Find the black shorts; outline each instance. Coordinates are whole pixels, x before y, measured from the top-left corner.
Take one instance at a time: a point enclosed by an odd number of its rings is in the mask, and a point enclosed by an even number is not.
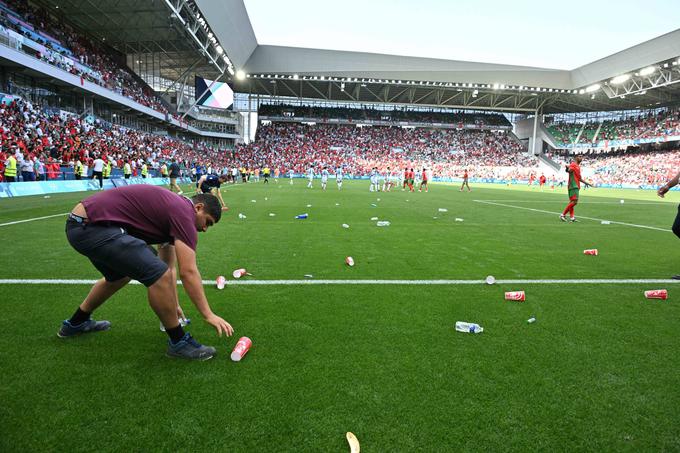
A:
[[[107,281],[112,282],[128,277],[136,280],[148,287],[154,284],[168,269],[167,264],[157,257],[155,250],[144,241],[128,234],[124,228],[118,226],[94,224],[82,224],[70,219],[66,223],[66,233],[68,241],[75,250],[90,259],[92,263],[102,274]]]

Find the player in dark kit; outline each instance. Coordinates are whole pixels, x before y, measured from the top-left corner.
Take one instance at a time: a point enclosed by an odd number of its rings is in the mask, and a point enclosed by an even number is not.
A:
[[[227,175],[222,175],[218,176],[214,174],[208,174],[206,175],[202,175],[196,184],[197,188],[196,193],[211,193],[217,197],[222,207],[222,210],[228,210],[222,198],[220,188],[222,183],[226,183],[227,179]]]
[[[179,320],[183,314],[177,303],[174,264],[170,267],[149,245],[162,243],[164,254],[176,257],[180,278],[187,294],[207,323],[213,326],[219,335],[232,335],[233,329],[229,323],[212,312],[204,292],[201,276],[196,263],[197,232],[204,232],[221,219],[220,204],[216,197],[208,194],[199,194],[190,199],[180,196],[160,187],[140,184],[111,189],[85,199],[73,208],[66,222],[66,233],[68,241],[75,250],[87,257],[104,277],[97,281],[71,318],[63,322],[57,336],[64,338],[87,333],[109,330],[111,322],[91,320],[91,313],[132,280],[136,280],[147,286],[149,303],[165,328],[169,338],[167,356],[196,360],[208,360],[216,354],[215,348],[202,345],[185,332]]]
[[[580,164],[582,160],[582,155],[576,155],[575,160],[565,167],[566,171],[569,175],[568,180],[568,188],[569,202],[562,214],[560,216],[560,221],[567,222],[566,214],[569,213],[571,222],[576,222],[574,214],[574,208],[578,202],[580,186],[580,183],[583,182],[585,186],[592,186],[589,182],[585,181],[581,176]]]

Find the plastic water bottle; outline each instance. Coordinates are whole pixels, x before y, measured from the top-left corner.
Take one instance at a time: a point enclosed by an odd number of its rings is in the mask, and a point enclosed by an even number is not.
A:
[[[484,329],[478,324],[459,321],[455,325],[456,331],[468,333],[481,333]]]

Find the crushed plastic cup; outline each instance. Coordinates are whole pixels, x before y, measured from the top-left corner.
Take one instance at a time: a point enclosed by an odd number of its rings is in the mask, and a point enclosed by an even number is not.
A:
[[[458,222],[462,222],[465,220],[462,218],[455,218],[455,221]]]
[[[339,203],[335,203],[335,206],[340,206],[340,204]]]
[[[307,219],[308,217],[308,213],[303,213],[305,214],[302,214],[295,216],[295,219]]]
[[[245,268],[242,268],[234,270],[232,274],[234,278],[238,279],[245,275],[253,275],[249,273],[248,273]]]
[[[266,201],[268,201],[268,198],[266,197],[263,199]]]
[[[612,223],[609,221],[604,220],[602,221],[601,222],[602,225],[608,225]]]
[[[448,212],[448,209],[444,208],[440,208],[439,207],[438,212]]]
[[[311,274],[305,274],[304,277],[307,278],[313,278],[313,275]]]
[[[224,289],[226,281],[226,277],[219,275],[216,280],[217,289],[221,290]]]
[[[582,252],[586,255],[598,256],[598,249],[587,249]]]
[[[311,204],[307,204],[306,207],[308,207],[308,208],[313,206]]]
[[[457,321],[455,324],[455,330],[459,332],[470,333],[474,333],[476,334],[481,333],[485,330],[479,324],[466,322],[462,321]]]
[[[351,267],[354,266],[354,261],[352,257],[351,256],[347,256],[349,257],[346,257],[345,262],[347,265]]]
[[[240,213],[238,215],[239,220],[240,219],[245,219],[247,218],[244,214]]]
[[[377,198],[377,201],[379,202],[382,200],[379,198]]]
[[[388,221],[379,221],[375,224],[379,227],[385,227],[390,226],[390,222]]]
[[[180,326],[184,327],[191,323],[191,319],[189,318],[179,318]],[[161,321],[160,326],[160,330],[161,332],[165,332],[166,331],[165,326],[164,326]]]
[[[625,200],[624,202],[624,199],[621,199],[620,202],[622,204],[624,204]]]
[[[254,199],[251,200],[252,203],[256,203],[256,200]]]
[[[437,219],[439,218],[435,216],[434,218],[433,216],[433,219]]]
[[[668,294],[666,289],[661,289],[657,290],[649,290],[644,292],[645,297],[648,299],[658,299],[665,300],[668,298]]]
[[[496,281],[495,277],[491,275],[490,275],[486,277],[485,282],[490,285],[494,284]]]
[[[252,341],[247,337],[241,337],[234,348],[231,354],[231,360],[237,362],[241,361],[242,359],[247,353],[252,345]]]
[[[272,217],[276,216],[276,214],[274,213],[269,213],[269,216]]]
[[[525,292],[523,291],[512,291],[510,292],[505,292],[505,300],[521,301],[525,301]]]
[[[373,207],[377,207],[377,204],[373,203],[371,203],[372,208]]]
[[[351,227],[347,224],[342,224],[342,227],[346,229],[348,229]]]
[[[532,317],[527,320],[527,323],[531,324],[536,322],[536,318],[534,317]]]
[[[376,221],[380,219],[377,217],[371,217],[370,221],[371,220],[372,221]]]

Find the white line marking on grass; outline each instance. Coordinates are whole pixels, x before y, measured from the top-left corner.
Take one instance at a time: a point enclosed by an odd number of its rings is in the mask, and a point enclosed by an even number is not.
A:
[[[667,232],[671,232],[671,230],[652,226],[634,224],[603,219],[582,216],[578,216],[577,219],[584,219],[596,221],[600,222],[605,220],[610,222],[612,224],[616,224],[639,228],[648,229],[659,231]],[[562,213],[558,212],[544,210],[511,205],[509,204],[499,203],[483,200],[472,200],[475,202],[499,206],[531,211],[545,213],[559,216]]]
[[[435,280],[348,280],[306,280],[249,280],[227,281],[227,286],[254,286],[285,285],[289,286],[298,285],[486,285],[486,280],[449,280],[445,279]],[[680,283],[680,280],[664,279],[508,279],[506,280],[496,280],[495,285],[511,284],[515,285],[528,284],[622,284],[671,284]],[[92,285],[98,280],[73,279],[0,279],[0,284],[12,285],[16,284],[25,285]],[[212,286],[216,284],[214,280],[202,280],[203,285]],[[130,284],[141,284],[134,280]],[[176,282],[181,285],[180,281]]]
[[[490,199],[488,200],[473,200],[475,201],[502,202],[527,203],[562,203],[562,200],[523,200],[501,199]],[[661,205],[665,204],[674,206],[675,202],[665,201],[626,201],[624,205],[652,205],[657,204]],[[579,201],[579,204],[620,204],[620,201]]]
[[[65,216],[69,213],[61,213],[63,214],[58,214],[40,217],[22,220],[4,223],[0,224],[0,227],[23,223],[28,222],[56,217],[63,216]]]

